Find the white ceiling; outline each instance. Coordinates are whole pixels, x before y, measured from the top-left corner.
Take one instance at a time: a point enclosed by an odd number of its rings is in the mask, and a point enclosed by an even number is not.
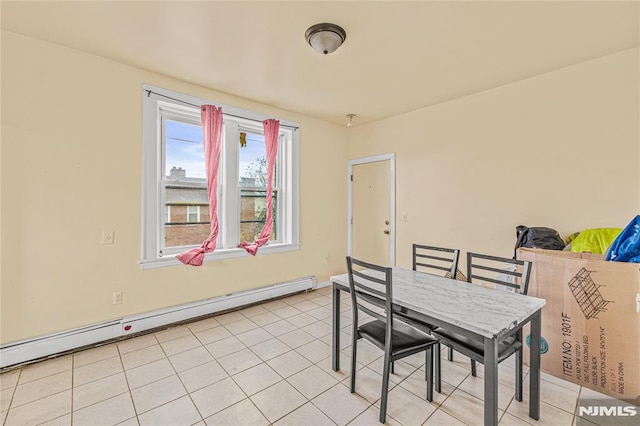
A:
[[[639,2],[542,2],[426,1],[340,2],[146,1],[15,2],[1,1],[2,29],[60,44],[224,92],[340,124],[346,124],[346,113],[356,113],[358,125],[503,85],[549,71],[639,45]],[[348,32],[345,44],[333,54],[322,56],[305,43],[304,32],[310,25],[329,21],[342,26]]]

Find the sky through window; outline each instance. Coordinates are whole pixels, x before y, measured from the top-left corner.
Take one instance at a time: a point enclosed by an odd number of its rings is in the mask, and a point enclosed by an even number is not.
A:
[[[185,169],[187,178],[206,178],[204,163],[204,154],[202,126],[171,120],[166,120],[165,124],[166,136],[165,144],[166,148],[165,172],[168,177],[173,167]],[[246,141],[246,146],[241,148],[240,155],[240,177],[247,177],[247,168],[258,159],[266,156],[264,135],[247,132]]]

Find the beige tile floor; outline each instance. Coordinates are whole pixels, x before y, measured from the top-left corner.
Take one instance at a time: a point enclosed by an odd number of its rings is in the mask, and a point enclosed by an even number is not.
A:
[[[341,372],[331,370],[331,288],[320,289],[145,335],[26,366],[0,374],[0,422],[4,425],[127,425],[377,425],[378,420],[383,352],[365,342],[359,342],[356,394],[349,393],[350,337],[351,309],[347,299],[342,305]],[[442,391],[431,404],[425,400],[426,390],[422,353],[397,362],[390,386],[387,425],[479,425],[483,423],[483,404],[482,365],[477,378],[470,376],[469,360],[457,353],[454,362],[447,362],[443,351],[442,373],[443,381]],[[502,425],[572,425],[581,387],[544,374],[541,389],[541,418],[538,423],[528,417],[527,378],[525,384],[525,402],[519,403],[513,399],[514,380],[513,361],[508,359],[500,365],[499,407]]]

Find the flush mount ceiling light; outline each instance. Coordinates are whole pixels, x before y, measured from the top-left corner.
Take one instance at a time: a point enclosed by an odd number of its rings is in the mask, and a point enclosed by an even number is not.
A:
[[[354,117],[356,117],[356,114],[347,114],[347,116],[349,120],[346,126],[348,127],[352,127],[354,123],[353,122]]]
[[[326,55],[333,52],[340,47],[346,38],[346,34],[345,30],[336,24],[326,23],[322,23],[311,26],[305,33],[305,38],[312,48],[318,52]]]

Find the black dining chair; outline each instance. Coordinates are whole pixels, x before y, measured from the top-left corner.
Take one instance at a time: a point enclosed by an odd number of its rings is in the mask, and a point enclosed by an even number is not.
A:
[[[413,270],[437,275],[445,276],[451,278],[455,278],[458,266],[460,250],[433,246],[413,244],[412,248]]]
[[[521,294],[527,294],[531,267],[531,262],[467,252],[467,282],[480,282],[498,284]],[[476,362],[484,363],[484,342],[481,338],[472,339],[442,327],[438,327],[431,332],[441,343],[470,358],[472,375],[476,377]],[[516,401],[522,401],[522,330],[520,329],[513,335],[498,343],[498,363],[516,353],[515,363],[516,377]]]
[[[447,277],[448,278],[464,278],[458,269],[460,250],[442,247],[413,244],[412,247],[413,270]],[[453,350],[449,346],[448,353],[448,360],[453,362]],[[436,362],[436,376],[440,374],[439,361],[439,356]],[[432,329],[436,327],[428,324],[424,324],[427,328]],[[439,384],[436,391],[440,391]],[[439,382],[438,377],[436,377],[437,384]]]
[[[353,318],[350,391],[354,394],[356,382],[357,340],[364,338],[380,349],[384,351],[384,362],[379,421],[383,424],[386,420],[387,403],[391,362],[424,351],[426,357],[425,372],[427,383],[427,401],[433,401],[433,346],[438,342],[433,337],[401,321],[394,320],[394,315],[397,311],[397,307],[392,301],[392,268],[380,266],[347,257],[348,274],[353,314]],[[369,315],[375,319],[358,326],[358,316],[360,311]],[[364,269],[355,270],[354,266]]]

